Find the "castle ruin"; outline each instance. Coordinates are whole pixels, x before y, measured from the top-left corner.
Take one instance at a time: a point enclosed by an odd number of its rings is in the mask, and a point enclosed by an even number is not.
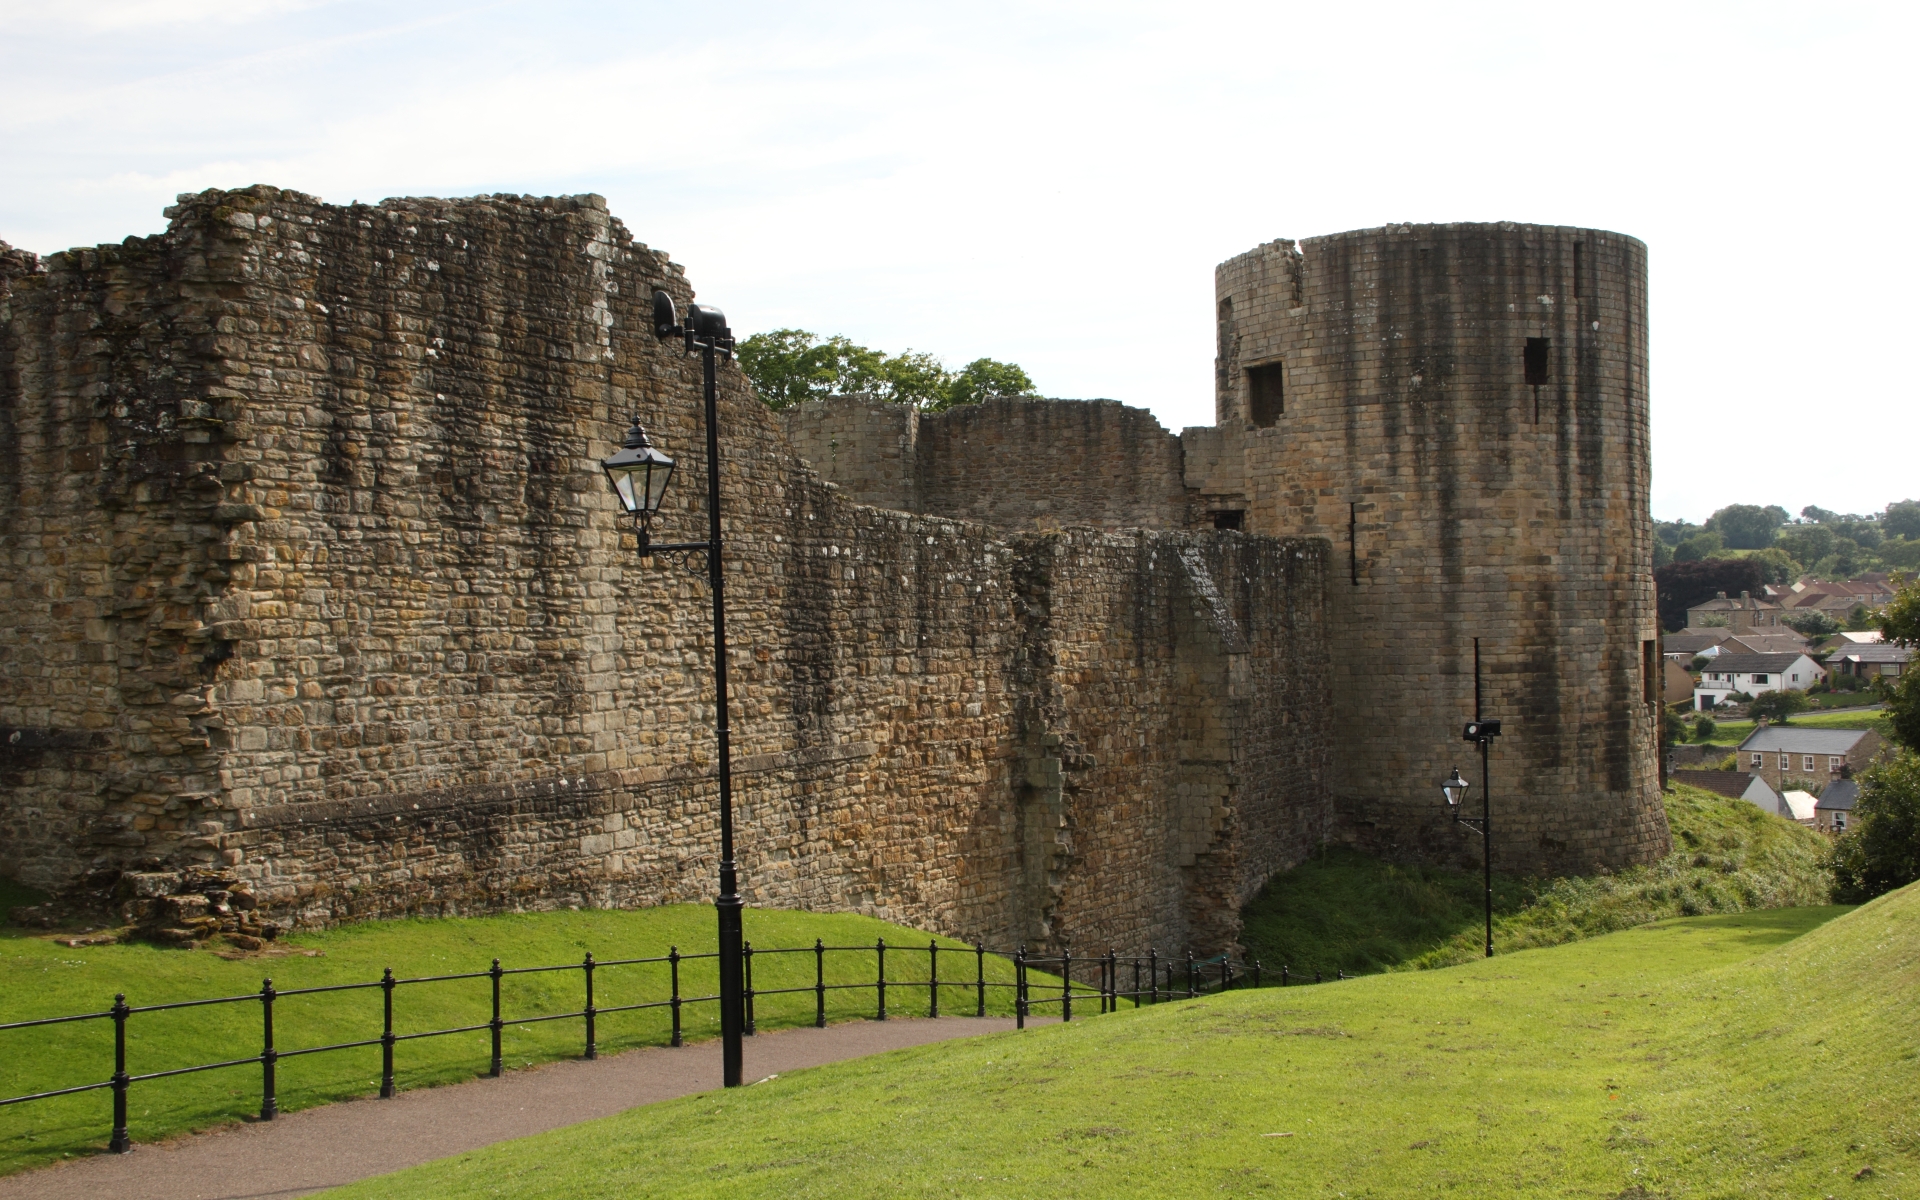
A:
[[[1471,639],[1481,638],[1489,712],[1509,720],[1494,768],[1502,869],[1571,872],[1648,860],[1667,848],[1655,766],[1643,247],[1617,234],[1530,225],[1402,226],[1262,247],[1220,267],[1218,425],[1170,435],[1147,413],[1110,402],[998,401],[933,415],[848,397],[774,414],[728,365],[721,400],[741,867],[749,904],[855,910],[993,942],[1221,948],[1235,939],[1238,907],[1269,877],[1330,839],[1441,862],[1472,857],[1436,797],[1472,702]],[[703,520],[697,364],[651,333],[651,290],[693,299],[681,267],[633,240],[597,197],[411,199],[345,207],[266,186],[182,197],[165,234],[39,258],[0,248],[0,870],[65,895],[108,895],[126,873],[215,867],[248,880],[266,910],[297,920],[710,899],[716,854],[708,635],[699,577],[638,555],[596,466],[635,414],[682,465],[657,529],[695,531]]]

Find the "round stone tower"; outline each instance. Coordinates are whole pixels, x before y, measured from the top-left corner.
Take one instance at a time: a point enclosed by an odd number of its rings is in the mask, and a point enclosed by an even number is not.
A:
[[[1437,784],[1457,763],[1477,787],[1468,804],[1478,813],[1479,774],[1460,729],[1474,714],[1474,640],[1479,640],[1486,717],[1505,721],[1491,761],[1496,866],[1507,871],[1576,872],[1648,861],[1670,846],[1659,791],[1656,733],[1661,678],[1651,561],[1645,247],[1634,238],[1599,230],[1501,223],[1392,226],[1261,246],[1218,267],[1218,421],[1244,439],[1248,530],[1261,534],[1322,536],[1331,542],[1336,806],[1346,836],[1375,853],[1440,861],[1477,859],[1479,842],[1448,820]]]

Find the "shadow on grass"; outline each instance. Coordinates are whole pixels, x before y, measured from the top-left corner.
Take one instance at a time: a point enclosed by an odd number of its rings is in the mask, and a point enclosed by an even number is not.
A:
[[[1242,911],[1244,925],[1241,940],[1250,958],[1258,959],[1269,974],[1286,965],[1297,978],[1319,971],[1330,978],[1337,969],[1352,974],[1384,971],[1416,959],[1482,927],[1484,885],[1480,873],[1381,862],[1349,847],[1328,846],[1318,855],[1273,879]],[[1517,911],[1529,898],[1529,889],[1522,883],[1498,876],[1494,878],[1495,915]]]

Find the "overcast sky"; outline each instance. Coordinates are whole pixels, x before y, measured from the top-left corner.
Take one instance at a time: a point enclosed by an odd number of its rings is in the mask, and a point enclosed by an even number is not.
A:
[[[1614,228],[1650,244],[1656,517],[1700,519],[1727,502],[1868,511],[1920,493],[1920,407],[1915,370],[1915,5],[1711,4],[926,4],[376,3],[359,0],[0,0],[0,238],[40,253],[157,231],[176,192],[268,182],[340,202],[409,194],[601,192],[639,240],[669,251],[741,334],[790,325],[959,363],[984,355],[1022,363],[1048,396],[1113,398],[1152,409],[1168,427],[1212,423],[1212,267],[1259,242],[1400,222],[1511,220]]]

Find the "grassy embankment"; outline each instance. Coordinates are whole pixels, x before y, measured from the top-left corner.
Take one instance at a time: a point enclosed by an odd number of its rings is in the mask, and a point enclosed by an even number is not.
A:
[[[1912,1196],[1920,1169],[1920,886],[1857,910],[1803,909],[1689,918],[1439,971],[1390,973],[1314,988],[1244,992],[824,1066],[733,1092],[698,1095],[464,1155],[327,1194],[336,1197],[696,1198],[1153,1196],[1558,1197]]]
[[[1880,733],[1883,738],[1889,737],[1888,718],[1883,710],[1843,713],[1804,713],[1794,716],[1788,723],[1788,727],[1836,729],[1869,729]],[[1740,720],[1736,721],[1716,721],[1716,729],[1713,735],[1705,744],[1735,747],[1754,731],[1754,721]],[[1700,744],[1690,738],[1688,744]]]
[[[1665,797],[1675,850],[1661,861],[1610,875],[1542,880],[1495,876],[1496,952],[1557,944],[1671,917],[1824,904],[1832,881],[1825,863],[1828,842],[1817,833],[1763,812],[1753,805],[1682,785]],[[1275,879],[1244,911],[1243,943],[1271,972],[1284,962],[1297,973],[1364,972],[1455,964],[1481,956],[1483,940],[1483,882],[1480,873],[1387,864],[1346,849],[1333,848]]]
[[[708,906],[681,905],[634,911],[563,912],[457,919],[374,922],[288,938],[288,957],[227,960],[208,950],[176,950],[136,944],[74,949],[21,929],[0,929],[0,1022],[105,1010],[119,991],[134,1005],[255,993],[266,975],[281,989],[376,980],[387,965],[401,978],[485,970],[496,954],[506,968],[576,962],[589,950],[600,960],[713,950],[715,916]],[[929,935],[864,917],[749,909],[745,934],[758,948],[866,944],[886,938],[889,1012],[901,1016],[926,1014]],[[129,1020],[129,1069],[140,1073],[255,1054],[260,1048],[260,1006],[250,1003],[137,1015]],[[256,1065],[135,1084],[130,1093],[130,1125],[137,1142],[236,1120],[259,1108],[260,1071]],[[100,1021],[0,1034],[0,1097],[104,1080],[113,1070],[111,1023]],[[110,1093],[101,1091],[0,1109],[0,1173],[99,1148],[109,1133]],[[584,1024],[576,1019],[519,1026],[511,1018],[581,1009],[582,974],[568,971],[503,979],[503,1059],[509,1068],[581,1054]],[[380,1036],[381,994],[368,991],[280,999],[275,1014],[277,1046],[284,1050]],[[377,1091],[381,1051],[375,1047],[284,1060],[277,1069],[280,1107],[289,1110]],[[396,1033],[470,1025],[491,1019],[489,979],[401,987],[395,994]],[[480,1032],[400,1043],[396,1053],[396,1083],[411,1087],[469,1079],[488,1068],[489,1034]],[[667,966],[601,968],[595,975],[599,1008],[668,997]],[[664,1008],[601,1016],[597,1035],[602,1052],[667,1042],[670,1017]],[[813,985],[813,955],[755,956],[756,988]],[[756,1023],[763,1029],[813,1023],[813,995],[759,998]],[[872,983],[874,954],[828,954],[828,983]],[[829,1021],[871,1017],[873,990],[828,992]],[[712,995],[717,986],[711,959],[681,965],[682,996]],[[718,1036],[717,1006],[707,1002],[682,1009],[688,1040]],[[941,988],[942,1012],[973,1013],[972,988]],[[972,956],[941,956],[941,979],[973,979]],[[989,989],[989,1012],[1011,1012],[1010,989]],[[1010,980],[1010,965],[988,957],[988,980]],[[17,889],[0,898],[8,906],[38,899]]]

